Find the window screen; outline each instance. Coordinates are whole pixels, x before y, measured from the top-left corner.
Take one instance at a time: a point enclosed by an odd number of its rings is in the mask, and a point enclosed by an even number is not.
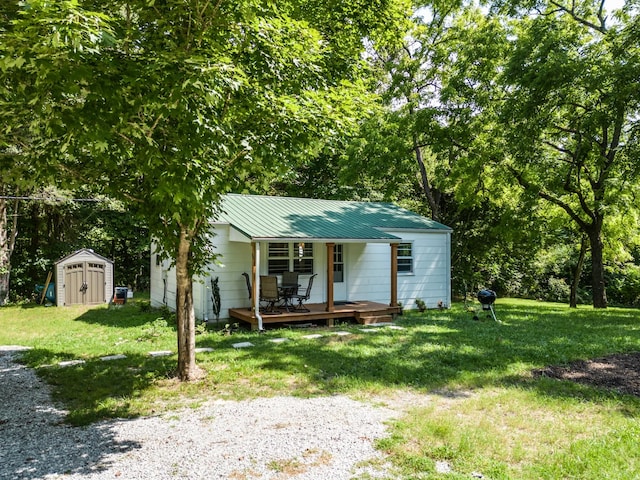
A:
[[[298,242],[293,243],[279,242],[269,243],[268,252],[268,273],[272,275],[282,274],[283,272],[292,271],[304,274],[313,274],[313,244]]]
[[[400,243],[398,246],[398,257],[397,259],[398,273],[405,273],[403,274],[413,273],[413,254],[412,243]]]

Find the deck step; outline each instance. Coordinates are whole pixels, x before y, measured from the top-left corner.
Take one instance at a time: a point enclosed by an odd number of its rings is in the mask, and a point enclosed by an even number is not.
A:
[[[389,323],[393,321],[392,315],[370,315],[368,316],[359,316],[359,323],[364,325],[368,325],[382,323]]]

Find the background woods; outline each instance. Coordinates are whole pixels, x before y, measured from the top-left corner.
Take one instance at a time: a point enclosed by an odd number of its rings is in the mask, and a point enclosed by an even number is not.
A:
[[[143,218],[110,201],[90,202],[82,202],[60,199],[59,200],[21,200],[17,218],[19,234],[16,241],[16,246],[12,259],[13,266],[11,275],[12,299],[31,298],[36,284],[44,284],[48,272],[53,271],[53,265],[55,261],[81,248],[91,248],[96,252],[114,261],[114,284],[128,286],[138,291],[148,289],[150,237]]]

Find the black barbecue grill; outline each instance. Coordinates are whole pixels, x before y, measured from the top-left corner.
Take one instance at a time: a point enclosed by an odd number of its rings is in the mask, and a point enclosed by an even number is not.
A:
[[[487,289],[483,289],[478,292],[477,298],[482,305],[482,309],[486,311],[490,311],[494,321],[497,321],[493,307],[493,305],[497,297],[495,292]]]

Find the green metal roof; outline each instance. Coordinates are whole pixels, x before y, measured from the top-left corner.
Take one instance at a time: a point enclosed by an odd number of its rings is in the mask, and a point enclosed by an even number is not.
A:
[[[390,203],[383,203],[325,200],[284,197],[228,194],[224,196],[219,221],[227,222],[249,239],[254,240],[319,240],[387,242],[401,239],[397,236],[388,232],[396,230],[423,231],[427,230],[450,231],[449,227]]]

